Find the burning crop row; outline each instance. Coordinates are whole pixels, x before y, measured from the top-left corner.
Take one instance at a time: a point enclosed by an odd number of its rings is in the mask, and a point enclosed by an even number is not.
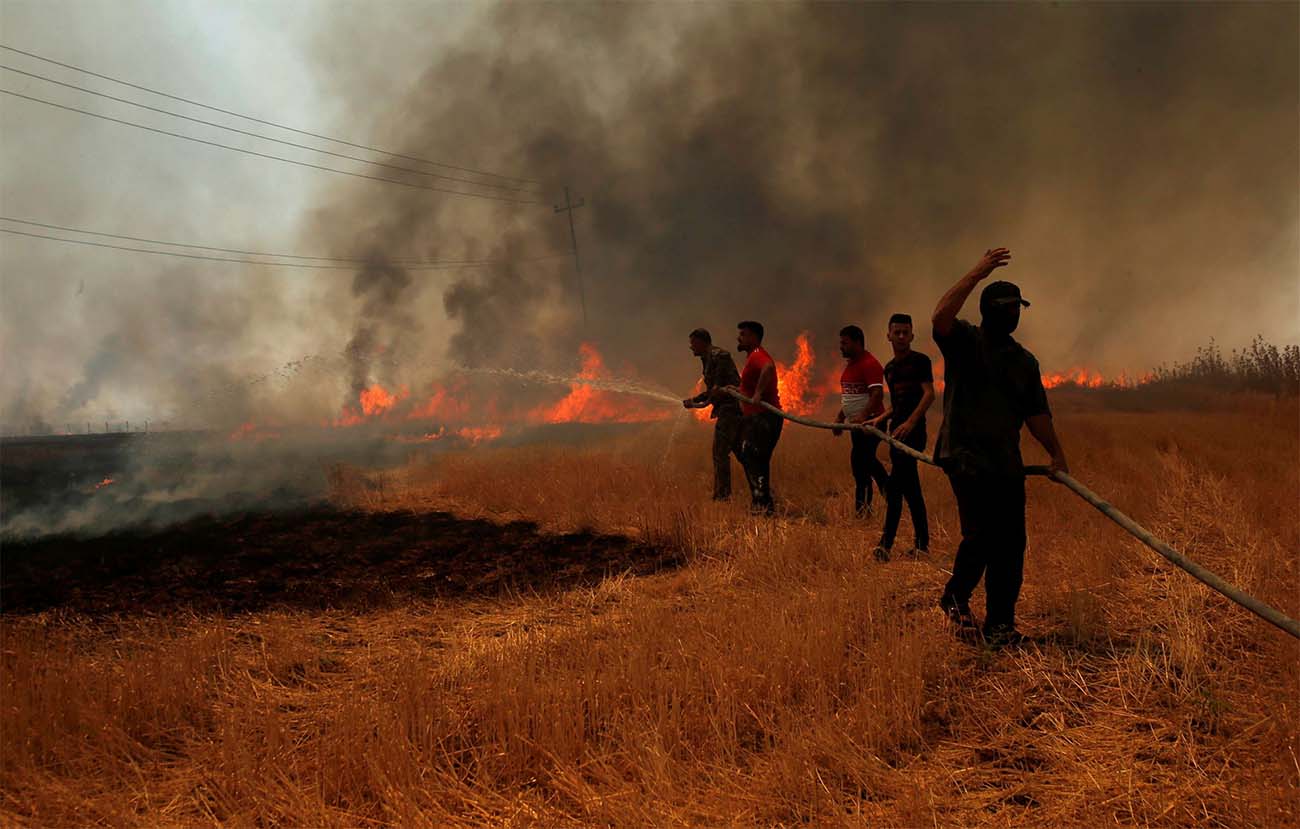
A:
[[[397,428],[413,423],[434,422],[436,429],[393,437],[403,443],[427,443],[453,436],[470,445],[493,441],[513,427],[550,424],[648,423],[673,418],[678,412],[634,385],[623,391],[595,344],[583,343],[579,348],[580,370],[567,381],[568,391],[557,401],[528,405],[520,397],[485,391],[459,375],[433,384],[426,396],[414,395],[408,385],[389,388],[375,382],[359,391],[355,402],[344,405],[338,415],[320,424],[329,429],[345,429],[370,424],[383,424]],[[778,361],[778,388],[783,408],[794,415],[815,415],[837,400],[840,367],[838,353],[820,367],[809,331],[796,336],[794,358],[789,364]],[[1047,389],[1070,386],[1092,389],[1108,387],[1131,388],[1153,380],[1152,374],[1133,379],[1123,374],[1109,378],[1094,370],[1080,367],[1042,376]],[[280,437],[278,430],[247,421],[230,434],[231,440],[258,441]],[[943,359],[935,362],[936,391],[943,391]],[[708,422],[708,408],[693,411],[695,419]]]

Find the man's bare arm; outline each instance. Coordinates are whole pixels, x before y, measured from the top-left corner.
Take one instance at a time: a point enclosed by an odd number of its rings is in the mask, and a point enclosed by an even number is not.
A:
[[[1008,248],[995,248],[987,251],[976,265],[944,294],[933,312],[932,323],[935,335],[946,336],[950,333],[960,311],[965,302],[978,283],[988,277],[995,269],[1007,265],[1011,255]]]
[[[933,382],[922,382],[923,393],[922,397],[914,411],[904,423],[898,425],[893,432],[893,436],[898,439],[904,439],[915,429],[918,424],[923,422],[925,414],[935,398]]]
[[[1049,454],[1051,458],[1050,468],[1054,470],[1068,473],[1069,469],[1062,446],[1055,432],[1051,415],[1045,413],[1032,416],[1027,419],[1026,423],[1032,435]]]
[[[923,419],[928,409],[936,398],[933,382],[922,382],[923,393],[922,398],[912,416],[918,420]]]
[[[868,401],[864,411],[871,411],[881,404],[883,397],[883,388],[879,386],[874,386],[869,388],[868,393]],[[872,418],[864,418],[861,422],[866,422]]]

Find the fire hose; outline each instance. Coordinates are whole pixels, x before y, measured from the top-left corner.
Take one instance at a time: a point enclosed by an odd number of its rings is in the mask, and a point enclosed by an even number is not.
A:
[[[1300,622],[1286,615],[1276,608],[1230,584],[1220,576],[1180,553],[1069,474],[1043,466],[1025,466],[1025,475],[1047,477],[1065,486],[1145,545],[1210,588],[1295,638],[1300,639]],[[814,420],[786,412],[766,402],[759,401],[760,406],[784,419],[807,427],[834,431],[856,429],[872,434],[899,451],[931,466],[939,466],[933,458],[906,445],[885,432],[865,423],[832,423]],[[734,388],[720,389],[743,402],[752,402]]]

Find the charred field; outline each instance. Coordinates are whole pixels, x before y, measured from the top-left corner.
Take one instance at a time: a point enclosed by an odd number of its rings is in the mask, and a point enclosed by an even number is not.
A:
[[[838,825],[1293,825],[1298,813],[1296,645],[1165,565],[1062,489],[1040,481],[1030,486],[1029,551],[1021,622],[1035,644],[999,654],[954,641],[933,605],[955,546],[955,509],[941,475],[924,472],[936,541],[929,559],[870,560],[882,512],[864,522],[852,516],[845,443],[793,428],[779,446],[774,473],[781,511],[774,521],[750,516],[743,503],[709,503],[708,427],[686,421],[561,430],[570,439],[426,448],[370,465],[335,457],[314,466],[322,491],[300,505],[236,509],[108,532],[7,540],[3,560],[3,817],[9,825]],[[1291,614],[1297,613],[1296,401],[1262,398],[1197,408],[1082,392],[1059,392],[1058,418],[1078,475],[1171,543]],[[1255,428],[1239,430],[1245,405]]]

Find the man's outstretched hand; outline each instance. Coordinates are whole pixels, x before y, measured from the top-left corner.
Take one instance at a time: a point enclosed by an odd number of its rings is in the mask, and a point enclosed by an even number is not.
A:
[[[1008,265],[1012,254],[1008,248],[998,248],[987,250],[977,265],[974,270],[978,273],[980,279],[986,278],[996,269]]]

